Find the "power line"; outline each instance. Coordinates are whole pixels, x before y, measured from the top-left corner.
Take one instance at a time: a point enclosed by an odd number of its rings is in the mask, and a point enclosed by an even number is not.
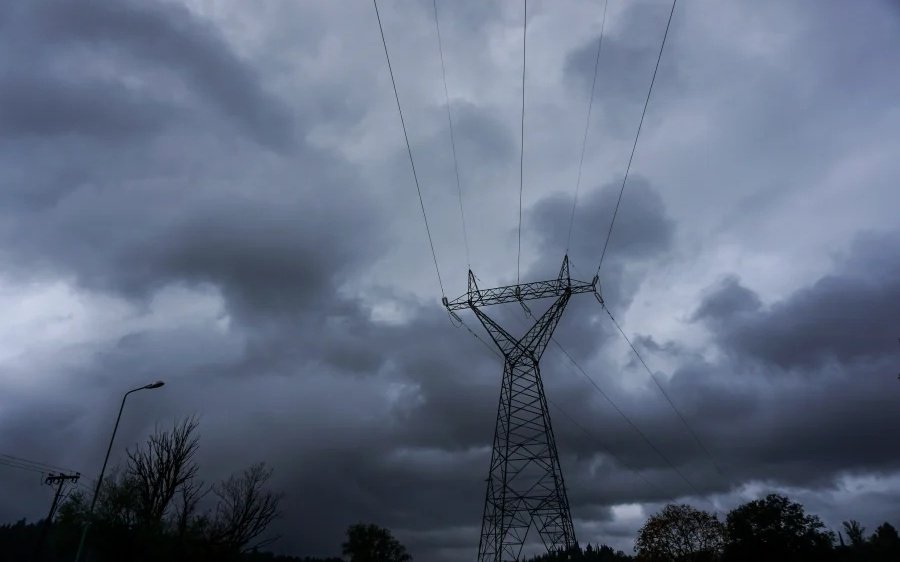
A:
[[[524,0],[523,29],[523,48],[522,52],[523,56],[522,75],[522,97],[521,120],[520,164],[520,178],[519,211],[518,243],[517,264],[517,285],[520,281],[521,238],[522,228],[522,214],[524,181],[523,177],[524,167],[524,135],[525,113],[525,81],[526,59],[527,12],[527,0]]]
[[[437,261],[436,254],[424,204],[420,186],[415,167],[408,135],[403,116],[398,92],[394,76],[378,7],[377,0],[373,0],[380,33],[383,44],[396,102],[406,145],[422,213],[430,248],[433,256],[434,264],[442,295],[445,296],[445,293]]]
[[[657,447],[653,443],[645,433],[631,420],[599,386],[596,382],[556,340],[551,340],[557,347],[568,359],[580,374],[586,378],[595,389],[613,408],[619,415],[641,438],[698,496],[702,496],[701,492],[673,462]]]
[[[672,5],[664,33],[655,67],[643,108],[633,145],[627,165],[616,204],[602,252],[599,264],[597,270],[598,275],[607,250],[613,228],[622,198],[625,187],[635,153],[642,126],[650,99],[660,63],[673,15],[677,0],[673,0]]]
[[[615,403],[608,394],[603,391],[593,378],[589,376],[585,370],[581,367],[571,354],[562,347],[556,339],[551,337],[552,342],[567,358],[580,374],[582,374],[619,415],[641,438],[685,483],[699,496],[702,496],[699,490],[675,464],[657,447],[653,443],[649,438]],[[526,314],[536,320],[530,310],[526,309]]]
[[[594,388],[613,408],[616,412],[661,459],[691,488],[698,497],[704,497],[696,486],[650,439],[612,399],[582,367],[574,358],[554,337],[551,340],[580,374],[586,378]],[[602,448],[624,467],[630,470],[649,485],[652,486],[664,496],[668,495],[662,489],[648,481],[640,472],[632,468],[608,449]],[[492,346],[486,342],[467,326],[465,326],[469,332],[502,359],[503,357],[496,352]],[[548,398],[548,402],[552,404],[574,423],[579,425],[568,413]],[[534,320],[535,316],[527,309],[526,314]],[[714,503],[707,499],[708,502],[715,507]],[[464,324],[461,318],[460,322]]]
[[[71,473],[76,472],[53,465],[6,454],[0,454],[0,465],[24,470],[41,474],[56,473]],[[82,482],[74,482],[74,486],[87,490],[89,493],[93,489]],[[86,477],[82,474],[82,480]]]
[[[0,460],[6,459],[17,462],[34,466],[38,468],[42,468],[46,471],[71,472],[70,470],[46,463],[26,459],[12,455],[0,453]]]
[[[675,464],[666,454],[662,452],[636,424],[629,418],[586,372],[577,362],[552,336],[551,341],[557,346],[573,365],[611,405],[614,409],[660,458],[682,479],[698,498],[705,498],[696,486]],[[480,337],[448,306],[452,319],[456,320],[459,326],[464,326],[468,332],[496,355],[501,356],[494,348]],[[528,316],[540,323],[526,307],[525,311]],[[505,363],[511,359],[504,353],[501,357]],[[559,407],[551,401],[547,400],[557,408]],[[712,504],[711,500],[706,499]]]
[[[598,275],[604,260],[631,167],[660,64],[677,1],[673,0],[651,80],[626,168],[597,269]],[[669,395],[649,368],[643,358],[627,336],[606,306],[604,304],[604,309],[620,333],[629,345],[665,399],[693,438],[709,459],[719,474],[724,476],[723,471],[713,456],[676,406]],[[590,115],[590,110],[593,99],[593,90],[596,84],[597,70],[602,43],[606,9],[606,3],[604,9],[604,23],[601,27],[601,32],[595,64],[594,80],[588,114],[588,124],[586,124],[584,142],[576,187],[575,201],[573,205],[567,242],[567,253],[570,241],[578,190],[580,183]],[[577,368],[614,407],[639,434],[644,435],[618,408],[562,347],[554,340],[556,344]],[[647,443],[665,458],[665,456],[646,439]],[[678,471],[682,478],[690,484],[688,480]],[[692,488],[697,491],[695,487],[691,484]]]
[[[467,264],[471,270],[470,250],[469,245],[463,206],[460,178],[451,113],[450,101],[447,83],[444,59],[438,14],[437,0],[433,0],[435,24],[438,42],[443,82],[445,93],[449,129],[458,195],[460,213],[465,246]]]
[[[6,460],[4,459],[0,459],[0,465],[1,465],[13,468],[17,468],[22,470],[29,471],[41,474],[44,474],[51,471],[41,469],[37,467]]]
[[[600,35],[598,43],[598,47],[596,55],[593,79],[590,93],[588,110],[586,120],[581,153],[578,170],[575,194],[573,200],[573,204],[570,218],[570,222],[566,244],[566,254],[568,254],[570,245],[576,208],[582,175],[583,166],[590,123],[594,94],[598,73],[599,64],[603,41],[608,2],[607,0],[604,4]]]
[[[629,345],[636,356],[665,399],[692,437],[712,463],[716,470],[721,476],[726,476],[713,456],[679,410],[669,395],[648,366],[641,355],[611,313],[608,308],[604,307],[604,309],[622,336]]]
[[[610,447],[599,445],[602,451],[611,457],[624,468],[632,473],[647,485],[655,489],[662,497],[666,497],[668,494],[658,486],[650,481],[639,471],[626,462],[620,457],[612,452]],[[598,439],[592,433],[579,423],[563,408],[551,399],[547,398],[547,401],[560,413],[564,416],[576,427],[582,431],[585,435],[594,440]],[[505,361],[504,357],[496,348],[486,341],[473,330],[459,317],[457,317],[461,326],[465,328],[470,334],[487,348],[492,353],[503,361]]]
[[[604,452],[611,456],[617,463],[632,473],[644,483],[648,486],[654,489],[659,493],[661,497],[666,497],[669,495],[658,486],[645,477],[641,472],[627,463],[620,457],[611,452],[611,448],[601,446]],[[583,432],[587,436],[592,439],[597,439],[590,431],[578,422],[563,408],[548,398],[548,402],[550,402],[558,412],[568,419],[572,424]]]

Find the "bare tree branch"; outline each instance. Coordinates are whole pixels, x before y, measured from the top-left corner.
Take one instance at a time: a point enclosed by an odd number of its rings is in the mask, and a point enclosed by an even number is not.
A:
[[[179,487],[175,503],[175,527],[179,536],[184,537],[187,533],[189,527],[194,518],[198,504],[212,489],[203,483],[205,482],[192,479],[184,483]]]
[[[267,469],[264,463],[258,463],[249,467],[237,475],[233,475],[221,483],[213,487],[213,493],[219,498],[212,527],[212,537],[214,541],[236,550],[242,551],[247,549],[248,543],[259,536],[278,515],[278,506],[282,496],[263,489],[272,474],[272,469]]]
[[[159,526],[168,510],[177,491],[183,486],[194,479],[199,468],[194,458],[199,445],[199,437],[195,432],[199,423],[194,416],[175,423],[170,431],[156,430],[148,439],[144,447],[137,447],[127,452],[128,456],[126,475],[136,488],[137,518],[146,525]]]

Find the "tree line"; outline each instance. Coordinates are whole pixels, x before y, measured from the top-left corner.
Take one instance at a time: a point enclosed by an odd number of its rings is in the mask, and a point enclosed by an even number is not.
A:
[[[120,561],[170,561],[240,560],[243,554],[265,544],[264,531],[277,516],[281,495],[267,489],[272,470],[263,463],[257,463],[236,472],[222,481],[210,484],[198,479],[199,466],[196,456],[199,445],[198,422],[194,417],[176,421],[169,430],[156,429],[145,442],[127,450],[124,466],[114,469],[101,485],[94,510],[90,513],[91,496],[81,490],[74,490],[61,505],[56,518],[45,537],[37,525],[23,521],[0,527],[0,555],[10,560],[50,562],[74,560],[84,529],[88,528],[82,560],[93,562]]]
[[[605,546],[577,548],[569,552],[554,553],[534,558],[533,562],[579,561],[584,562],[616,562],[630,560],[651,562],[900,562],[900,537],[895,527],[886,521],[870,533],[856,520],[845,521],[838,533],[828,530],[818,516],[806,513],[802,505],[780,494],[771,494],[763,498],[745,503],[731,510],[722,522],[717,515],[685,504],[670,504],[649,518],[639,530],[635,542],[635,557]]]
[[[196,454],[199,446],[198,421],[189,417],[164,430],[156,429],[144,443],[126,450],[126,462],[101,484],[94,513],[89,513],[90,497],[80,490],[68,495],[47,533],[42,532],[44,522],[0,525],[0,561],[72,562],[86,525],[89,530],[83,562],[336,562],[410,562],[413,558],[389,530],[372,524],[358,523],[349,527],[339,557],[319,559],[284,556],[262,551],[278,538],[267,531],[278,515],[282,495],[269,489],[272,470],[261,462],[237,471],[224,480],[210,484],[200,480]],[[795,562],[900,562],[900,538],[896,529],[887,521],[870,533],[856,520],[845,521],[837,533],[827,529],[817,516],[806,513],[803,506],[782,495],[773,494],[738,506],[720,520],[717,515],[683,504],[670,504],[648,518],[637,534],[633,556],[606,545],[591,545],[531,558],[532,562],[620,562],[634,560],[645,562],[753,562],[771,560]]]
[[[86,550],[80,560],[88,562],[343,562],[342,558],[302,558],[272,554],[262,550],[279,537],[266,531],[278,516],[282,495],[269,490],[268,483],[273,473],[264,463],[257,463],[236,472],[220,482],[209,484],[198,478],[199,467],[196,456],[199,445],[198,421],[192,417],[175,422],[168,430],[156,429],[145,442],[127,450],[124,466],[114,469],[100,487],[94,512],[90,512],[91,497],[79,490],[72,491],[62,504],[47,533],[43,532],[46,521],[28,522],[24,520],[0,526],[0,562],[73,562],[86,526]],[[345,558],[354,562],[408,562],[412,560],[405,547],[386,529],[370,524],[357,523],[349,527],[341,551]]]

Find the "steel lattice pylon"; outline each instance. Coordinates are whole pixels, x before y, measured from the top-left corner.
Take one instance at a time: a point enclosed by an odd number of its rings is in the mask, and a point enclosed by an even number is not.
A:
[[[450,313],[467,308],[474,312],[504,356],[504,369],[486,494],[478,556],[478,562],[519,561],[529,530],[535,526],[547,551],[563,551],[577,546],[563,477],[540,373],[539,362],[572,294],[592,292],[600,299],[596,289],[597,277],[590,283],[571,280],[567,255],[557,279],[485,290],[479,290],[473,273],[469,270],[468,293],[452,301],[443,300]],[[522,338],[516,339],[479,308],[484,306],[518,301],[525,307],[524,301],[555,296],[555,301]]]

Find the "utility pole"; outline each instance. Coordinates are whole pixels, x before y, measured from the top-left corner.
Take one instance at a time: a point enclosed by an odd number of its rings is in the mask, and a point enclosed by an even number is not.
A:
[[[57,488],[47,517],[44,522],[34,554],[34,561],[39,562],[42,549],[61,496],[63,487],[66,481],[71,481],[75,484],[80,477],[80,473],[76,472],[75,474],[51,474],[47,476],[44,483],[48,485],[57,484]]]
[[[539,362],[571,296],[580,293],[593,293],[603,303],[596,288],[598,276],[591,283],[570,279],[568,256],[565,256],[558,277],[551,280],[480,290],[473,273],[469,269],[467,294],[451,301],[443,298],[443,304],[454,318],[457,310],[471,309],[478,318],[504,356],[504,370],[494,436],[478,554],[478,562],[502,562],[519,559],[530,528],[535,528],[548,552],[565,552],[577,546],[569,505],[539,368]],[[556,298],[548,309],[521,338],[515,338],[480,309],[489,305],[518,302],[528,311],[525,300]]]

